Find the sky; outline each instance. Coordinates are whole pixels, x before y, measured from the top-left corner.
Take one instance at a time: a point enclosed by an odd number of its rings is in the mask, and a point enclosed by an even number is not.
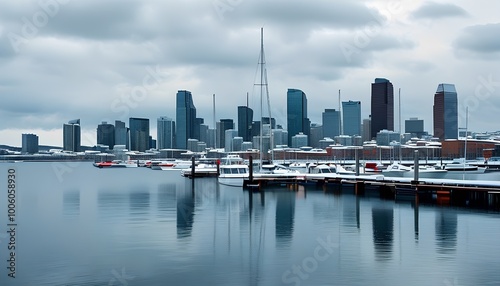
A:
[[[217,96],[215,118],[237,118],[237,106],[246,104],[247,92],[250,106],[259,117],[260,101],[257,72],[260,48],[260,29],[264,27],[264,43],[271,114],[286,129],[286,93],[288,88],[302,89],[308,100],[308,115],[313,123],[321,123],[321,115],[325,108],[338,108],[339,89],[342,101],[361,100],[362,118],[367,118],[370,112],[371,83],[378,77],[387,78],[393,83],[395,92],[395,130],[399,131],[398,92],[401,88],[401,118],[404,131],[404,120],[414,116],[424,120],[426,130],[432,133],[432,108],[434,94],[439,83],[455,83],[459,102],[459,127],[465,127],[468,108],[468,129],[480,132],[500,130],[500,15],[500,2],[488,0],[423,1],[283,0],[185,0],[181,1],[159,0],[132,1],[128,0],[41,0],[37,1],[2,1],[0,14],[0,144],[21,146],[21,133],[36,133],[41,145],[62,146],[62,125],[72,119],[81,119],[82,145],[96,145],[96,126],[101,122],[128,121],[129,117],[150,118],[152,136],[156,138],[156,119],[161,116],[175,117],[175,97],[178,90],[191,90],[198,117],[203,117],[209,127],[213,127],[213,93]]]

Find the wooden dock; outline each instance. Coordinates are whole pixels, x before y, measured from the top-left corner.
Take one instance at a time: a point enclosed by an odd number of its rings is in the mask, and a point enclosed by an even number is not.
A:
[[[493,208],[500,209],[500,181],[461,180],[441,179],[429,179],[425,178],[415,181],[411,178],[390,177],[386,177],[382,175],[362,175],[318,174],[298,174],[282,176],[281,174],[274,175],[270,174],[266,174],[266,176],[258,175],[250,179],[244,181],[244,188],[251,189],[255,191],[265,191],[266,187],[274,185],[294,187],[300,185],[313,185],[328,190],[348,192],[363,196],[375,196],[386,199],[417,199],[439,203],[448,203],[459,206],[471,206]]]

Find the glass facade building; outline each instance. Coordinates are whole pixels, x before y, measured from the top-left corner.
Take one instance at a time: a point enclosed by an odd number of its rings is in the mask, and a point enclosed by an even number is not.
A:
[[[376,78],[374,83],[372,83],[371,94],[371,137],[375,138],[377,134],[380,130],[394,130],[394,98],[393,87],[392,83],[388,80],[384,78]]]
[[[171,118],[164,116],[157,118],[157,148],[160,149],[170,149],[174,147],[175,133],[175,123]]]
[[[143,152],[149,149],[150,145],[149,138],[150,134],[149,125],[149,119],[141,118],[129,118],[130,138],[130,151],[136,151]]]
[[[438,138],[442,141],[448,139],[458,139],[458,102],[457,93],[454,84],[438,84],[438,87],[434,97],[433,115],[434,123],[434,137]]]
[[[244,138],[242,139],[246,142],[250,142],[252,139],[252,128],[253,114],[253,110],[250,108],[246,106],[238,106],[238,136]]]
[[[296,89],[288,89],[287,94],[287,122],[288,138],[288,142],[292,142],[292,137],[302,132],[305,136],[310,134],[310,121],[307,115],[307,99],[306,95],[303,91]]]
[[[348,101],[346,102],[342,102],[342,108],[343,130],[343,135],[351,135],[349,136],[357,135],[361,135],[361,101]]]
[[[338,110],[332,109],[325,109],[325,110],[322,114],[322,119],[323,137],[334,138],[339,135],[340,135],[340,113]]]
[[[109,149],[113,149],[113,148],[115,144],[115,128],[113,124],[110,124],[106,122],[103,122],[97,126],[97,144],[108,146]]]
[[[81,138],[80,119],[75,119],[77,120],[72,120],[67,123],[69,124],[63,124],[63,150],[77,152],[79,152],[81,147]]]
[[[176,97],[176,142],[176,148],[181,149],[187,149],[187,140],[191,138],[195,139],[196,131],[195,133],[196,117],[196,109],[193,102],[192,95],[190,91],[182,90],[178,90]]]

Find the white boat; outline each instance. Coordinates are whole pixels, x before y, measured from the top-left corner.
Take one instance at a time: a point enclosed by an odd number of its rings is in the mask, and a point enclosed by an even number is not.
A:
[[[243,186],[244,180],[249,178],[249,167],[244,164],[230,164],[226,165],[220,165],[219,168],[220,173],[218,177],[218,182],[221,184],[230,186],[241,187]]]
[[[402,177],[413,178],[415,174],[414,171],[414,166],[408,167],[410,166],[406,166],[396,163],[389,165],[385,170],[381,170],[383,175],[389,177]],[[423,165],[424,166],[419,166],[419,170],[418,172],[419,178],[445,178],[448,172],[447,170],[442,169],[431,166],[427,166]]]
[[[308,173],[313,174],[344,174],[353,175],[356,173],[353,171],[349,171],[345,169],[340,165],[334,164],[320,164],[318,165],[314,164],[310,164],[308,169]]]
[[[464,158],[460,159],[456,159],[451,162],[451,163],[444,165],[443,169],[444,169],[451,172],[465,172],[469,174],[476,173],[485,173],[486,169],[487,168],[481,167],[477,167],[479,166],[469,164],[462,159]]]
[[[217,165],[213,164],[200,163],[195,165],[195,176],[202,177],[211,176],[215,176],[217,173]],[[191,168],[182,169],[181,171],[181,175],[185,177],[191,177],[192,175],[192,168],[190,167]]]

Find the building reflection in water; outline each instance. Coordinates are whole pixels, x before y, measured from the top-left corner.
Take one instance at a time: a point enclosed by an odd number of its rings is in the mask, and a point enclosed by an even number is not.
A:
[[[276,195],[277,199],[276,210],[275,222],[276,232],[276,239],[278,243],[288,243],[291,241],[293,234],[294,221],[295,209],[295,193],[291,191],[289,192],[277,192]]]
[[[131,221],[142,221],[146,220],[150,210],[150,195],[148,191],[142,190],[137,189],[130,192],[129,195],[129,207],[130,217]]]
[[[178,238],[182,238],[191,236],[192,229],[194,218],[194,207],[195,209],[194,193],[190,181],[186,180],[186,187],[181,189],[180,188],[176,190],[177,204],[177,234]]]
[[[448,209],[444,209],[436,213],[435,228],[435,233],[437,252],[443,254],[447,254],[454,251],[456,249],[457,239],[457,213],[453,210]]]
[[[68,190],[70,191],[65,191],[63,194],[63,214],[66,216],[78,216],[80,213],[80,191],[78,190]]]
[[[176,211],[176,185],[172,183],[166,184],[160,184],[158,187],[157,198],[157,202],[158,216],[165,218],[173,218]]]
[[[393,218],[394,220],[393,208],[385,207],[374,206],[372,209],[372,215],[373,237],[375,251],[375,255],[377,260],[387,260],[391,258],[392,252],[394,231]]]

